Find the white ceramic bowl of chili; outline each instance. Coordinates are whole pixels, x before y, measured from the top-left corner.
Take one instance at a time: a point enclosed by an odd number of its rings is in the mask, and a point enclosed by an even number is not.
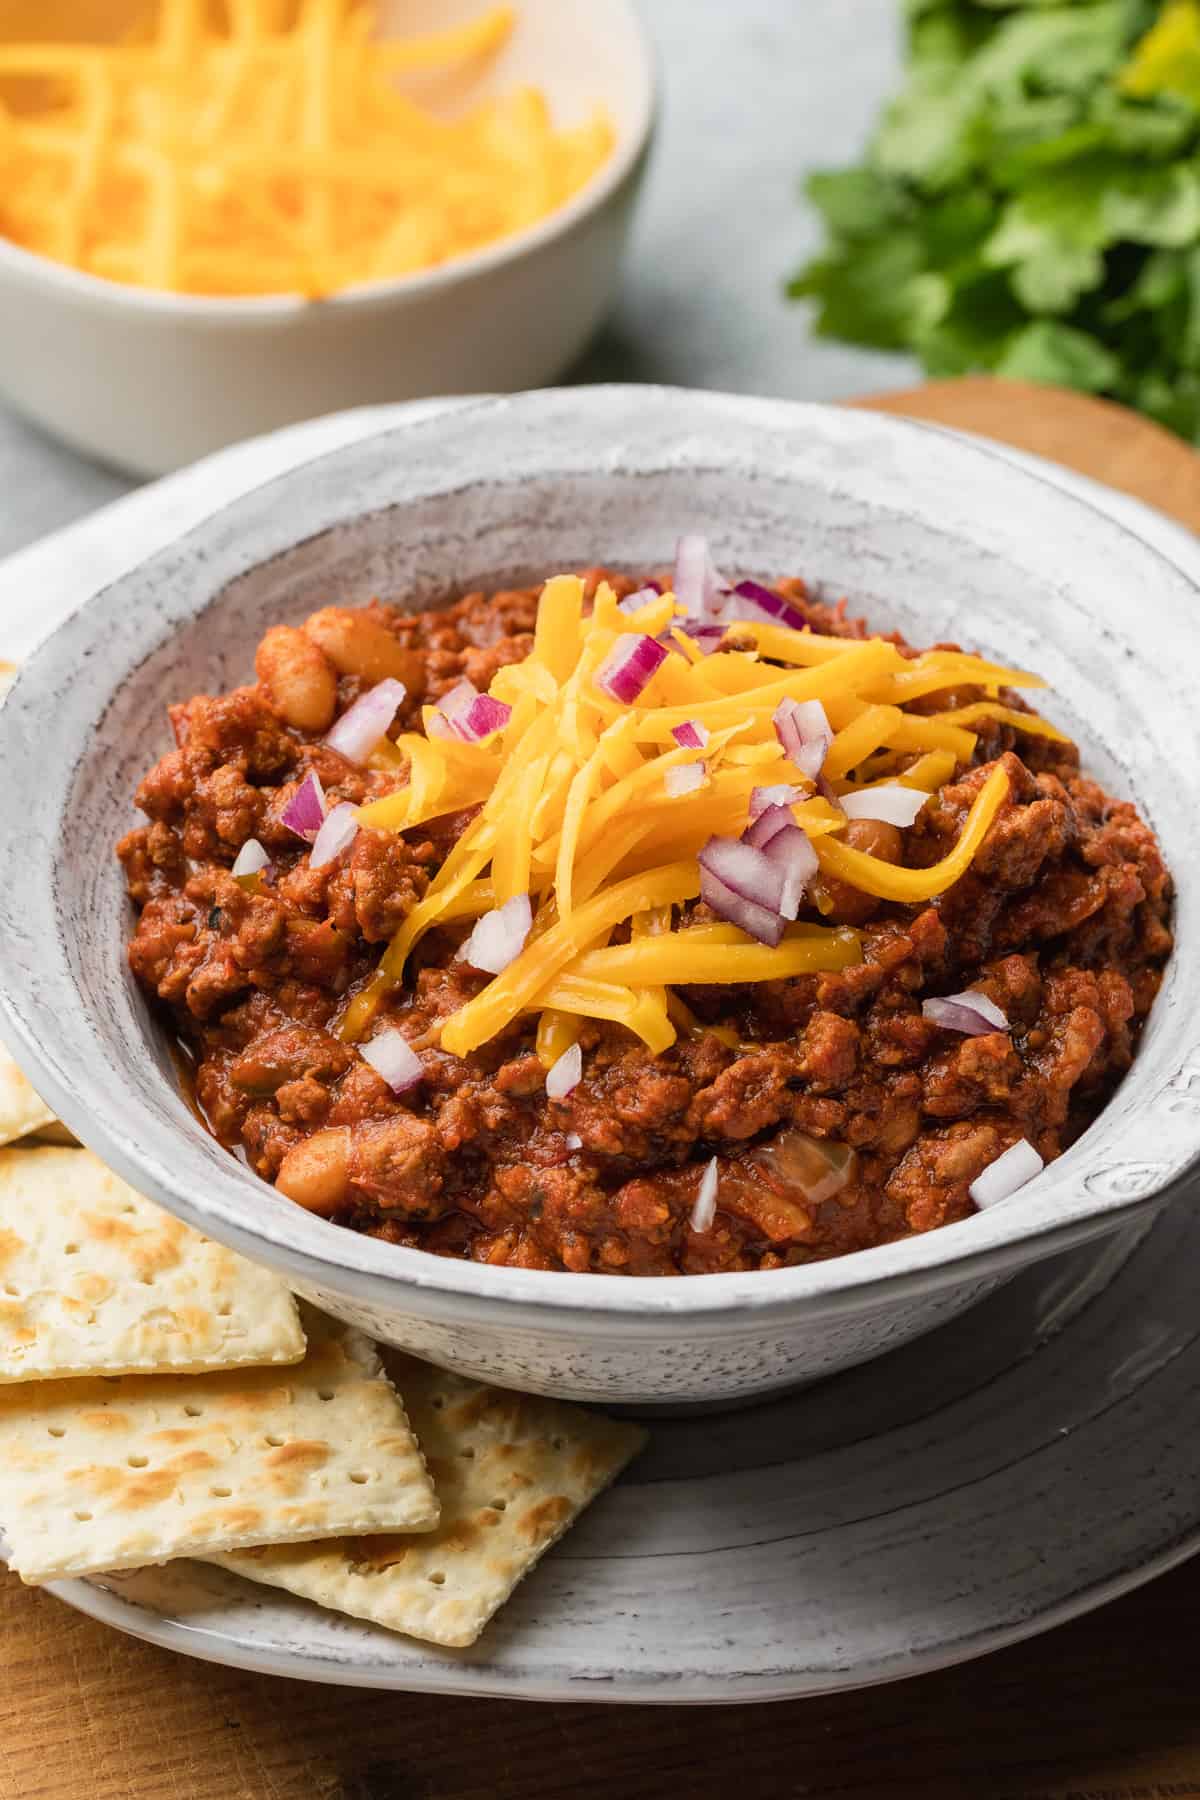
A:
[[[1189,771],[1195,759],[1196,588],[1169,560],[1087,503],[951,434],[864,412],[642,387],[551,391],[469,404],[336,451],[242,498],[85,605],[31,658],[0,715],[0,930],[5,946],[0,1018],[10,1046],[63,1119],[132,1184],[205,1232],[284,1272],[298,1291],[382,1338],[477,1377],[572,1398],[642,1406],[713,1406],[751,1399],[861,1362],[949,1319],[1029,1262],[1145,1218],[1181,1190],[1200,1153],[1200,1109],[1191,1097],[1200,1055],[1193,997],[1200,979],[1200,900]],[[804,574],[916,642],[955,640],[1045,674],[1052,687],[1043,709],[1080,741],[1086,764],[1109,790],[1136,799],[1177,879],[1176,948],[1131,1071],[1101,1116],[1062,1157],[1005,1202],[939,1230],[810,1265],[772,1271],[645,1279],[489,1267],[375,1241],[300,1210],[223,1151],[186,1105],[164,1033],[126,968],[129,905],[111,846],[133,821],[134,786],[170,742],[166,703],[243,682],[266,626],[378,593],[418,608],[460,592],[605,560],[637,570],[662,563],[678,531],[704,529],[720,565]]]

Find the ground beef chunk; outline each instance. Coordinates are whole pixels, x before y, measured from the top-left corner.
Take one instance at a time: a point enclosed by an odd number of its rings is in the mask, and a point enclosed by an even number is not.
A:
[[[863,961],[844,970],[752,985],[685,988],[678,1041],[658,1057],[616,1025],[582,1020],[583,1077],[568,1094],[550,1100],[529,1014],[461,1061],[438,1048],[440,1026],[488,981],[459,958],[465,922],[424,936],[372,1029],[400,1032],[422,1055],[423,1080],[400,1096],[338,1031],[343,1013],[478,810],[440,816],[404,835],[361,828],[349,848],[318,870],[284,816],[302,781],[316,774],[329,801],[363,805],[408,781],[402,754],[356,764],[284,719],[312,714],[255,685],[171,708],[175,745],[143,780],[136,798],[145,818],[117,847],[137,916],[129,964],[189,1051],[196,1102],[215,1134],[297,1202],[391,1243],[517,1268],[658,1276],[794,1266],[926,1231],[969,1215],[971,1181],[1019,1137],[1053,1158],[1091,1122],[1130,1063],[1171,947],[1171,884],[1156,842],[1134,808],[1079,774],[1076,748],[983,720],[976,754],[925,806],[910,830],[856,820],[847,838],[882,859],[925,867],[945,856],[995,760],[1004,763],[1010,791],[968,873],[933,902],[912,907],[880,901],[838,882],[817,883],[804,918],[859,927]],[[481,688],[532,649],[537,588],[469,595],[446,610],[410,614],[378,601],[367,608],[374,654],[389,633],[414,673],[392,733],[419,727],[422,708],[466,677]],[[921,1002],[971,985],[1003,1009],[1009,1029],[965,1038],[925,1018]],[[816,633],[862,640],[867,625],[789,581],[780,585]],[[375,677],[344,650],[353,615],[338,608],[337,710],[344,711]],[[253,836],[268,850],[269,868],[245,882],[230,873],[240,847]],[[704,1170],[717,1161],[716,1215],[706,1230],[691,1227]],[[914,703],[927,714],[987,697],[965,686]],[[642,580],[613,577],[619,596]],[[605,572],[585,572],[589,597]]]
[[[359,933],[368,944],[389,941],[428,888],[430,854],[419,854],[429,846],[411,846],[404,837],[365,829],[359,831],[346,861],[330,889],[330,917],[341,930]]]

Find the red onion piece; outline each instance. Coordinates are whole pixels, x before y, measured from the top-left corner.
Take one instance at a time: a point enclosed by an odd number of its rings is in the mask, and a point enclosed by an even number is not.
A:
[[[1037,1151],[1026,1139],[1021,1138],[984,1169],[970,1186],[968,1192],[977,1207],[984,1209],[1005,1200],[1042,1171],[1045,1166],[1044,1160]]]
[[[791,807],[803,797],[800,789],[789,784],[775,784],[752,788],[749,801],[749,809],[751,820],[756,819],[770,807]]]
[[[400,1095],[410,1090],[422,1080],[424,1073],[423,1065],[420,1058],[398,1028],[386,1028],[367,1042],[359,1046],[362,1056],[384,1079],[395,1094]]]
[[[631,704],[636,701],[667,655],[665,647],[644,634],[627,633],[618,638],[613,648],[595,672],[594,679],[596,686],[621,704]]]
[[[849,819],[874,820],[902,828],[911,827],[930,796],[925,792],[895,784],[888,784],[840,795],[837,802]]]
[[[780,941],[785,926],[779,905],[784,896],[784,876],[762,850],[730,838],[711,837],[699,855],[702,900],[720,917],[735,924],[759,941],[773,947]]]
[[[505,727],[511,718],[511,706],[478,691],[472,682],[464,677],[442,697],[430,721],[436,735],[452,736],[466,742],[479,743]]]
[[[742,842],[764,853],[780,875],[783,884],[777,909],[786,920],[795,920],[807,886],[818,872],[818,859],[806,834],[797,826],[789,809],[783,806],[770,806],[743,833]]]
[[[691,619],[703,622],[713,619],[720,598],[727,592],[727,586],[711,564],[707,539],[695,534],[682,536],[677,543],[674,579],[675,598]]]
[[[702,749],[709,743],[710,736],[708,729],[698,721],[688,721],[671,729],[676,744],[683,748]]]
[[[661,591],[656,584],[651,583],[637,590],[618,602],[619,609],[630,614],[635,613],[654,600],[660,597]]]
[[[329,746],[353,762],[364,763],[379,742],[387,733],[399,708],[407,695],[404,684],[393,678],[386,678],[364,693],[334,725],[325,740]]]
[[[519,955],[524,946],[532,924],[532,909],[528,895],[519,895],[511,899],[502,906],[482,915],[458,953],[460,959],[481,972],[499,974]]]
[[[582,1050],[577,1042],[561,1054],[546,1074],[545,1089],[548,1098],[561,1099],[569,1095],[580,1082],[582,1074]]]
[[[718,1159],[714,1156],[708,1164],[702,1177],[690,1220],[690,1229],[696,1233],[704,1233],[710,1230],[715,1218],[716,1202],[719,1180]]]
[[[673,766],[664,773],[664,789],[669,797],[680,797],[698,790],[706,784],[707,772],[704,762]]]
[[[563,1142],[566,1148],[572,1151],[577,1151],[583,1147],[583,1141],[580,1135],[574,1131],[564,1134]]]
[[[783,699],[776,710],[773,720],[777,737],[788,759],[802,772],[815,781],[819,776],[834,735],[822,702],[815,700],[801,702],[791,699]]]
[[[341,802],[328,813],[318,833],[310,854],[310,868],[317,869],[330,863],[353,842],[359,829],[355,807],[347,802]]]
[[[281,817],[282,823],[299,837],[311,844],[316,840],[329,806],[321,782],[315,771],[310,771],[283,811]]]
[[[763,810],[742,835],[742,842],[763,851],[775,836],[790,827],[798,830],[791,812],[785,805],[772,805]]]
[[[941,1028],[975,1036],[1010,1030],[1010,1023],[1004,1012],[985,995],[976,990],[967,990],[950,996],[926,999],[922,1005],[922,1015]]]
[[[784,919],[795,921],[809,882],[817,875],[819,867],[817,856],[807,836],[790,818],[783,828],[773,834],[761,849],[782,876],[782,891],[778,908]]]
[[[729,622],[735,621],[779,623],[793,629],[808,629],[808,623],[803,614],[794,604],[772,590],[752,580],[744,580],[735,585],[728,603],[722,610],[722,617]]]
[[[724,624],[703,623],[688,619],[682,622],[682,629],[686,635],[694,641],[704,655],[709,655],[719,648],[727,634],[727,628]]]
[[[251,838],[243,844],[232,867],[232,875],[239,880],[255,876],[270,868],[270,856],[257,838]]]

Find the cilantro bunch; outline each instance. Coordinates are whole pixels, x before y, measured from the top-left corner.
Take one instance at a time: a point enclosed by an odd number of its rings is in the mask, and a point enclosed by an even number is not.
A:
[[[790,283],[790,294],[816,300],[818,332],[870,346],[915,351],[930,374],[945,376],[980,370],[1114,395],[1200,443],[1200,0],[909,0],[908,84],[886,110],[860,167],[812,175],[806,189],[826,220],[829,247]]]

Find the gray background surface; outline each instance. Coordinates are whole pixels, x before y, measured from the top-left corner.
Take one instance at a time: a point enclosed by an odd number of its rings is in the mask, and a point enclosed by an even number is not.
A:
[[[899,0],[642,0],[658,48],[663,89],[659,137],[616,314],[573,376],[587,380],[646,380],[821,400],[909,382],[916,372],[908,360],[858,352],[811,338],[806,308],[786,303],[781,290],[787,275],[819,240],[815,222],[798,196],[804,171],[855,155],[897,73]],[[61,448],[0,406],[0,556],[127,492],[134,481]]]

